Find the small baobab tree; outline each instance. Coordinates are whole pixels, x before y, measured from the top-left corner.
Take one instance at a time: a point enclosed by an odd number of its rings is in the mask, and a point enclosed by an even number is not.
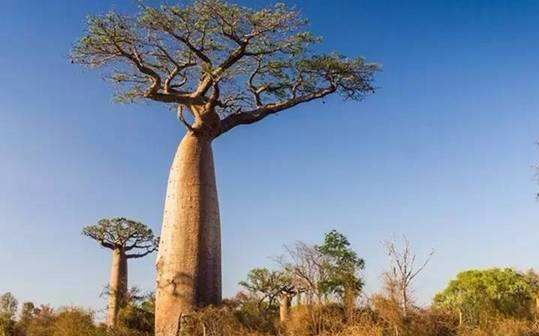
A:
[[[120,308],[126,304],[128,285],[128,259],[141,258],[157,250],[158,242],[151,229],[142,223],[124,218],[112,218],[110,219],[100,219],[96,225],[86,226],[83,230],[83,235],[87,236],[95,240],[102,246],[112,250],[112,265],[108,291],[109,298],[108,303],[107,325],[110,327],[115,327],[117,323],[117,319]]]
[[[336,93],[349,100],[359,100],[373,92],[372,79],[378,66],[358,58],[349,58],[334,54],[316,54],[313,46],[321,40],[305,30],[306,22],[298,13],[282,4],[267,8],[255,10],[217,0],[196,0],[191,2],[154,8],[142,5],[139,15],[134,17],[115,13],[90,17],[86,34],[75,44],[71,61],[91,67],[104,68],[110,80],[119,85],[118,98],[124,101],[151,100],[166,104],[174,109],[187,130],[171,166],[166,198],[157,265],[156,312],[156,335],[161,336],[175,335],[179,329],[178,318],[192,309],[221,302],[221,268],[220,221],[212,149],[213,140],[239,126],[253,124],[282,111]]]
[[[249,271],[246,280],[239,283],[242,287],[248,290],[250,295],[257,300],[259,311],[265,314],[270,310],[276,308],[276,303],[278,300],[280,321],[284,322],[288,319],[291,300],[297,293],[291,274],[285,270],[271,271],[266,268],[256,268]]]

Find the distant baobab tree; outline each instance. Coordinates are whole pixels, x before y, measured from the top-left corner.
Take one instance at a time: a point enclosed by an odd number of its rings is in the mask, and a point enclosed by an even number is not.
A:
[[[109,327],[115,327],[117,323],[118,312],[122,306],[126,303],[128,286],[128,259],[141,258],[155,251],[158,245],[158,241],[155,237],[151,229],[142,223],[124,218],[113,218],[109,219],[100,219],[96,225],[87,226],[83,230],[83,235],[87,236],[95,240],[102,246],[112,250],[113,255],[110,279],[108,290],[109,298],[107,320],[106,322]]]
[[[239,283],[242,287],[248,290],[249,294],[256,298],[258,305],[258,310],[264,314],[267,314],[269,310],[275,306],[276,301],[279,301],[279,310],[280,322],[285,322],[288,318],[292,298],[296,295],[298,291],[295,287],[291,275],[286,271],[271,271],[266,268],[256,268],[249,271],[246,280]]]
[[[191,2],[154,8],[141,5],[141,12],[135,17],[114,13],[90,17],[86,33],[73,48],[71,61],[94,68],[104,68],[109,79],[118,85],[118,99],[125,101],[150,100],[164,103],[174,108],[186,131],[173,161],[168,184],[159,254],[157,263],[156,316],[156,335],[161,336],[176,335],[180,316],[198,307],[221,303],[221,269],[220,220],[211,141],[238,126],[252,124],[295,106],[336,93],[349,100],[359,100],[374,91],[372,80],[378,66],[358,57],[348,58],[334,53],[318,55],[313,47],[321,40],[305,29],[307,21],[281,3],[273,7],[255,10],[217,0],[196,0]]]

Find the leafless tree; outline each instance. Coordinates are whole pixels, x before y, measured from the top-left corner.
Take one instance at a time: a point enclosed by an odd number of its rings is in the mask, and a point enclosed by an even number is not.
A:
[[[304,295],[306,299],[306,303],[314,333],[319,334],[322,330],[322,318],[320,308],[327,294],[324,290],[323,284],[329,279],[327,264],[324,259],[324,255],[314,246],[306,244],[302,242],[296,242],[295,244],[285,247],[286,254],[279,258],[279,262],[285,270],[289,273],[296,292]]]
[[[410,307],[413,303],[413,291],[412,284],[416,277],[425,269],[435,251],[430,252],[422,263],[417,263],[417,258],[408,239],[404,235],[402,247],[394,239],[384,242],[385,251],[390,260],[390,270],[384,273],[383,277],[386,289],[391,299],[395,301],[401,308],[402,314],[406,316]]]
[[[323,288],[320,285],[326,280],[328,276],[323,254],[314,246],[309,245],[302,242],[298,242],[289,246],[285,246],[286,255],[279,258],[279,263],[291,274],[292,280],[296,288],[301,292],[305,294],[308,304],[321,304],[324,296]]]

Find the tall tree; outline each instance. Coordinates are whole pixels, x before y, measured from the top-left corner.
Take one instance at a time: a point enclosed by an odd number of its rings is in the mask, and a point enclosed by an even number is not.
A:
[[[166,196],[160,252],[157,263],[156,320],[157,335],[174,335],[178,328],[178,317],[197,307],[219,303],[221,299],[221,259],[219,210],[211,144],[214,139],[238,126],[252,124],[295,106],[336,93],[350,100],[359,100],[374,90],[371,82],[378,65],[367,63],[361,58],[348,58],[335,54],[314,54],[312,46],[321,40],[305,30],[306,22],[298,13],[282,4],[269,8],[254,10],[218,0],[197,0],[180,5],[164,5],[158,8],[142,6],[140,14],[134,17],[113,13],[89,18],[87,33],[75,44],[71,61],[92,67],[105,67],[112,81],[119,84],[119,99],[124,101],[151,100],[169,104],[187,129],[172,164]]]
[[[115,327],[117,323],[117,319],[119,310],[126,302],[128,286],[128,259],[141,258],[155,251],[158,245],[158,241],[155,237],[151,229],[142,223],[124,218],[120,218],[102,219],[95,225],[88,226],[83,229],[83,234],[95,240],[102,246],[111,250],[113,255],[111,272],[108,291],[109,291],[109,300],[107,320],[107,325],[111,327]]]
[[[359,257],[355,251],[350,248],[350,244],[347,238],[336,230],[332,230],[325,235],[323,244],[316,247],[325,257],[325,263],[328,270],[329,276],[322,285],[326,288],[326,291],[334,293],[341,297],[345,307],[345,314],[348,321],[352,320],[352,317],[357,297],[363,286],[363,283],[357,272],[363,269],[365,264],[363,259]]]

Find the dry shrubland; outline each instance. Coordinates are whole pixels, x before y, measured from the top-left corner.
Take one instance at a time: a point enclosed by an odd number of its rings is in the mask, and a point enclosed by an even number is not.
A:
[[[412,307],[405,316],[397,303],[384,295],[375,295],[354,310],[352,318],[347,320],[344,306],[340,303],[316,304],[294,304],[290,309],[288,321],[280,322],[278,312],[276,308],[262,309],[248,296],[240,295],[236,298],[225,301],[222,306],[202,309],[182,318],[180,335],[199,336],[384,336],[539,336],[539,327],[534,318],[512,318],[494,315],[485,317],[475,325],[460,323],[458,314],[447,310]],[[8,319],[4,316],[1,321],[0,336],[153,336],[153,316],[151,298],[141,303],[130,304],[121,310],[119,326],[113,330],[96,321],[93,313],[78,307],[68,307],[54,310],[48,306],[33,307],[30,312],[22,310],[18,316]]]
[[[343,312],[343,307],[333,306],[314,307],[308,306],[292,307],[290,320],[284,323],[279,323],[276,318],[273,328],[259,328],[255,325],[245,325],[241,322],[243,312],[229,307],[205,309],[197,313],[190,319],[189,328],[184,329],[185,335],[202,336],[234,336],[238,335],[261,336],[415,336],[539,336],[539,328],[534,320],[523,320],[493,317],[478,326],[459,325],[458,316],[450,313],[427,309],[417,309],[411,312],[406,317],[394,315],[395,309],[387,306],[377,310],[372,307],[364,307],[354,312],[354,320],[346,323]]]
[[[415,302],[413,292],[414,279],[426,271],[431,254],[420,261],[405,238],[402,245],[395,242],[385,243],[389,263],[388,270],[380,277],[382,284],[380,292],[369,296],[362,294],[362,273],[365,263],[351,247],[346,237],[335,231],[330,231],[320,245],[309,245],[301,242],[285,248],[285,254],[277,260],[276,269],[258,268],[251,270],[240,284],[242,290],[234,297],[223,301],[220,306],[211,306],[178,317],[178,332],[176,336],[539,336],[539,275],[533,271],[521,272],[511,269],[470,270],[459,273],[444,290],[437,294],[429,307],[419,307]],[[47,305],[38,306],[28,302],[19,306],[15,297],[9,293],[0,296],[0,336],[154,336],[155,299],[152,294],[143,295],[133,288],[126,297],[126,302],[119,311],[117,326],[111,327],[96,320],[93,312],[77,307],[54,309]]]

